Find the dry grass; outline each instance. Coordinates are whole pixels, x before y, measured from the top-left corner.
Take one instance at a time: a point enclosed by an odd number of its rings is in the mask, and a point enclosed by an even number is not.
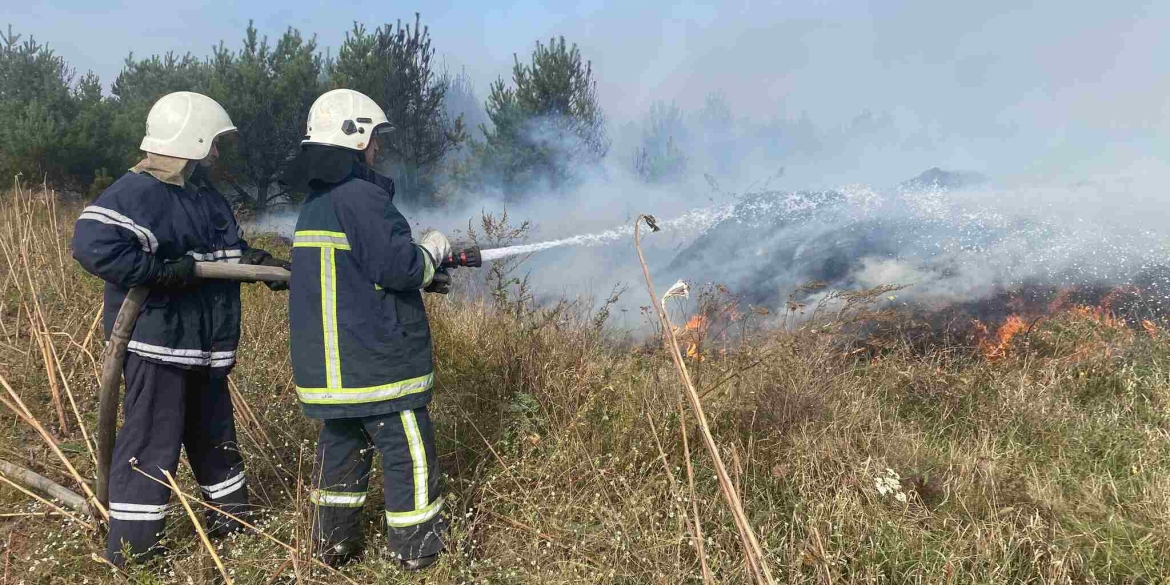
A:
[[[1170,572],[1170,423],[1170,340],[1154,325],[1136,333],[1092,311],[1077,310],[1038,324],[987,361],[976,348],[942,348],[925,354],[891,343],[877,353],[860,352],[832,326],[783,332],[742,325],[725,327],[735,345],[723,346],[713,330],[689,365],[736,488],[778,582],[796,583],[1153,583]],[[693,424],[689,424],[696,502],[690,501],[678,410],[679,383],[670,359],[660,349],[611,338],[586,310],[503,311],[453,296],[427,299],[435,336],[438,387],[433,407],[452,524],[449,555],[424,577],[428,583],[672,583],[701,580],[699,563],[681,512],[699,510],[708,564],[716,582],[748,583],[739,536]],[[76,209],[62,209],[55,220],[48,193],[24,190],[0,195],[0,371],[83,477],[93,480],[94,466],[80,428],[94,429],[97,406],[95,364],[103,340],[90,329],[100,305],[100,283],[71,262],[66,244]],[[270,539],[302,548],[308,517],[304,487],[310,482],[316,425],[301,415],[292,391],[284,297],[261,286],[245,286],[242,361],[233,374],[242,441],[254,500],[265,508],[257,524],[272,538],[244,534],[215,545],[226,570],[237,583],[342,583]],[[133,568],[123,577],[90,557],[101,550],[100,536],[6,485],[0,490],[0,583],[202,583],[215,581],[218,572],[176,498],[165,538],[174,553],[157,566]],[[7,410],[0,413],[0,456],[80,491],[37,432]],[[374,552],[344,574],[358,583],[419,581]],[[367,536],[377,544],[378,486],[369,502]],[[197,493],[187,470],[176,477],[188,495]],[[65,389],[72,393],[81,421],[74,417]]]

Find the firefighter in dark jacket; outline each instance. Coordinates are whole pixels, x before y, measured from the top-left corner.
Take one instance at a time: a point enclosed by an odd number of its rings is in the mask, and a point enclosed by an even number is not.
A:
[[[292,254],[293,274],[290,286],[290,317],[292,360],[299,399],[306,416],[323,421],[317,449],[317,484],[311,495],[315,516],[313,536],[318,552],[331,564],[341,564],[359,555],[365,545],[360,526],[360,510],[365,505],[374,448],[382,455],[386,525],[390,552],[410,571],[430,566],[442,550],[446,522],[441,513],[434,434],[428,410],[433,385],[431,336],[421,291],[446,293],[445,278],[435,279],[439,259],[448,256],[450,246],[443,234],[430,230],[415,244],[408,223],[393,203],[393,181],[373,170],[379,135],[391,129],[385,114],[372,99],[356,91],[341,89],[323,94],[312,106],[297,166],[310,191],[297,221]]]
[[[226,200],[207,180],[206,169],[218,156],[217,137],[236,130],[229,116],[217,102],[201,94],[180,91],[160,98],[148,113],[146,134],[141,143],[146,158],[106,189],[77,219],[72,245],[74,258],[89,272],[105,280],[104,323],[107,340],[126,293],[133,286],[151,288],[132,335],[124,365],[125,380],[124,423],[116,439],[109,478],[110,520],[106,558],[123,565],[123,546],[142,560],[159,553],[170,490],[142,474],[162,479],[162,469],[175,473],[183,445],[205,500],[232,515],[242,512],[249,501],[226,378],[236,360],[241,313],[239,283],[196,280],[195,261],[277,265],[288,265],[247,244]],[[210,532],[218,537],[241,528],[237,522],[212,511],[206,516]]]

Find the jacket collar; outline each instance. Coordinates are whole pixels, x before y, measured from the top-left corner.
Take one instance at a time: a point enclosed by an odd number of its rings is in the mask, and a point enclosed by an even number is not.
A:
[[[151,153],[147,153],[145,158],[129,171],[149,174],[164,183],[183,188],[197,164],[196,161]]]

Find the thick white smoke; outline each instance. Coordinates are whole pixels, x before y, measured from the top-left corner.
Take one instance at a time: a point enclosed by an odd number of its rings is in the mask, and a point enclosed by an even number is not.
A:
[[[775,304],[803,282],[820,279],[840,287],[909,284],[897,302],[964,303],[1028,281],[1063,286],[1096,282],[1125,283],[1149,274],[1168,258],[1165,201],[1170,172],[1163,139],[1170,122],[1166,77],[1157,75],[1157,59],[1169,46],[1164,31],[1170,5],[1128,2],[1073,11],[1054,1],[1025,6],[998,1],[961,7],[912,0],[850,3],[846,6],[734,5],[712,10],[689,6],[690,19],[644,35],[655,10],[603,9],[571,26],[567,35],[593,63],[614,143],[602,165],[571,169],[578,179],[570,188],[529,194],[506,205],[502,186],[488,183],[444,210],[403,209],[416,230],[434,227],[456,236],[485,212],[533,222],[529,243],[577,237],[591,245],[550,247],[531,256],[524,266],[542,297],[605,296],[618,283],[632,285],[622,303],[629,310],[648,303],[629,232],[638,213],[652,213],[665,229],[644,239],[659,292],[678,279],[723,283],[750,299]],[[451,47],[448,56],[471,75],[461,79],[459,111],[483,119],[474,90],[510,68],[513,51],[525,56],[530,42],[477,53],[500,62],[481,63]],[[682,156],[660,163],[670,174],[648,183],[633,169],[640,149]],[[980,173],[984,182],[950,181],[902,184],[929,168]],[[257,226],[289,233],[296,216],[278,214]],[[582,21],[611,35],[570,34]]]

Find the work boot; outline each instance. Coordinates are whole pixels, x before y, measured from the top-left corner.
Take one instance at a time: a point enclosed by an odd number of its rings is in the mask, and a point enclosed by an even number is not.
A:
[[[439,559],[439,554],[437,554],[411,559],[405,559],[401,561],[401,563],[404,569],[410,571],[419,571],[427,568],[434,564]]]
[[[322,561],[327,565],[335,569],[344,565],[361,557],[364,547],[364,543],[359,541],[345,541],[345,542],[334,544],[324,548],[320,554]]]

